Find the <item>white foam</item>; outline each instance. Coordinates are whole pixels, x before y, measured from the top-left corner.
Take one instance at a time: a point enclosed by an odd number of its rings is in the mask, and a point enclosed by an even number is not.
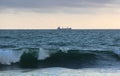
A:
[[[4,49],[0,49],[0,63],[2,64],[11,65],[9,64],[19,62],[21,57],[24,52],[29,53],[29,50],[28,49],[24,49],[19,51],[10,50]],[[39,60],[43,60],[49,57],[50,55],[48,51],[41,48],[39,50],[38,56],[39,54],[38,59]]]
[[[113,52],[119,55],[120,55],[120,51],[117,47]]]
[[[39,54],[38,58],[39,60],[43,60],[49,57],[50,57],[50,55],[48,51],[41,48],[39,50]]]
[[[59,49],[63,52],[68,53],[68,49],[69,50],[71,49],[67,47],[60,47]]]
[[[0,49],[0,63],[2,64],[11,65],[9,64],[19,62],[21,56],[23,52],[21,51],[5,50],[1,49]]]
[[[78,70],[80,69],[75,70],[71,69],[59,68],[45,68],[47,69],[43,69],[33,70],[28,72],[24,72],[23,74],[22,70],[16,70],[18,71],[14,70],[8,71],[4,71],[0,72],[0,76],[120,76],[120,70],[112,69],[82,69]]]

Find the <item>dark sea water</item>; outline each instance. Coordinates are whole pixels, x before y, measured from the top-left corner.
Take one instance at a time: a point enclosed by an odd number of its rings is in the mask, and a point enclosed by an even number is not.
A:
[[[46,68],[59,67],[72,69],[89,68],[120,68],[120,30],[0,30],[0,69],[3,70],[10,69],[8,70],[19,68],[19,69],[30,68]]]

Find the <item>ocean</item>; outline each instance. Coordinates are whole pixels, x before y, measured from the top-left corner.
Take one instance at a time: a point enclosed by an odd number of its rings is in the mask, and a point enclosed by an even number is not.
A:
[[[0,76],[120,76],[120,30],[0,30]]]

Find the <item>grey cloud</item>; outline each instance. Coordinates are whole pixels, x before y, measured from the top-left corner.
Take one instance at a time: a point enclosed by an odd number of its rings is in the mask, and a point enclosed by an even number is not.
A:
[[[8,7],[15,8],[49,8],[64,7],[92,7],[99,6],[97,7],[101,6],[106,3],[110,1],[111,0],[0,0],[0,6],[2,7],[6,7],[10,8]]]
[[[65,7],[66,9],[67,7],[69,12],[72,7],[72,10],[78,8],[83,8],[81,9],[85,8],[83,9],[90,8],[97,8],[106,6],[106,4],[110,4],[110,6],[113,2],[115,4],[113,5],[118,4],[119,4],[118,2],[120,1],[116,0],[112,1],[114,0],[0,0],[0,8],[4,9],[7,8],[23,9],[28,10],[26,9],[30,9],[34,11],[38,11],[42,12],[47,11],[45,12],[59,11],[57,12],[62,11],[64,11]]]

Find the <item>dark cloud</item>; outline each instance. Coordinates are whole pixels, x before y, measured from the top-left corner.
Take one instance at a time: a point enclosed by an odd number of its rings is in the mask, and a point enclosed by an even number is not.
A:
[[[6,7],[10,8],[8,7],[15,8],[49,8],[64,7],[92,7],[99,6],[97,7],[101,6],[106,3],[110,1],[111,0],[0,0],[0,6],[2,7]]]
[[[77,8],[86,8],[84,9],[89,8],[96,8],[103,7],[107,4],[111,3],[113,0],[5,0],[0,0],[0,8],[4,9],[5,8],[13,8],[17,9],[15,8],[20,9],[38,9],[35,11],[39,11],[43,12],[41,11],[46,11],[46,12],[55,10],[56,12],[56,10],[59,11],[64,9],[65,8],[71,9],[72,7],[72,9]],[[114,1],[118,1],[116,0],[114,0]]]

